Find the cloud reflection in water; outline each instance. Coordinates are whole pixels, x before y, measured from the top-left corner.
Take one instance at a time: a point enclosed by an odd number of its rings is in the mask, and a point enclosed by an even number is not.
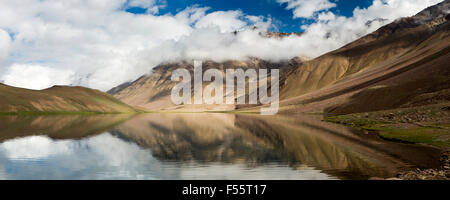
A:
[[[163,162],[152,156],[151,151],[140,147],[134,143],[123,140],[109,133],[105,133],[100,135],[80,140],[53,140],[45,136],[30,136],[6,141],[0,144],[0,179],[329,179],[328,175],[307,167],[297,170],[274,163],[251,168],[244,164],[226,164],[217,162],[204,164],[193,161],[185,162],[167,161]]]

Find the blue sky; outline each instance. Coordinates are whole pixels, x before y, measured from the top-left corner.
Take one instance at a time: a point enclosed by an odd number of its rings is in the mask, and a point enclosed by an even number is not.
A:
[[[299,32],[304,31],[299,27],[305,24],[309,24],[315,21],[302,18],[295,18],[294,20],[292,10],[285,9],[287,5],[286,3],[280,5],[276,0],[166,0],[166,7],[161,9],[160,10],[159,15],[172,14],[173,15],[189,6],[198,5],[202,7],[209,7],[211,8],[207,13],[218,11],[240,10],[245,13],[251,15],[259,16],[260,15],[273,17],[275,24],[281,32]],[[369,7],[372,4],[373,0],[335,0],[334,2],[337,6],[329,10],[338,15],[350,17],[353,13],[353,11],[356,7],[365,8]],[[127,11],[138,14],[147,12],[142,8],[135,7],[127,10]]]
[[[94,1],[86,0],[57,1],[53,0],[30,0],[12,1],[0,0],[0,77],[0,81],[8,85],[32,89],[41,89],[57,85],[79,85],[106,91],[124,82],[134,80],[161,63],[182,60],[211,60],[219,62],[227,60],[242,60],[255,57],[276,62],[299,56],[314,58],[343,46],[401,17],[412,16],[427,7],[438,3],[443,0],[98,0]],[[271,31],[292,32],[305,32],[301,37],[295,35],[279,39],[264,37],[261,33],[267,30]],[[366,22],[381,17],[385,21],[376,21],[368,27]],[[235,30],[240,30],[239,34],[228,34]],[[352,13],[359,6],[358,12]],[[211,8],[205,12],[205,8]]]

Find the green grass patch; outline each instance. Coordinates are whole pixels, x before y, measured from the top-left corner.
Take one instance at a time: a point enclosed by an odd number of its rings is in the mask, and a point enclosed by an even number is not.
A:
[[[352,115],[344,115],[338,116],[327,117],[325,121],[341,124],[348,126],[364,129],[369,131],[373,131],[377,132],[380,137],[387,140],[400,142],[413,143],[418,143],[427,144],[439,147],[450,147],[450,133],[449,124],[441,125],[431,125],[422,127],[408,128],[399,128],[395,127],[396,123],[384,121],[377,120],[370,118],[359,117]]]
[[[440,147],[450,147],[450,139],[449,141],[450,134],[449,130],[441,129],[438,128],[422,127],[406,129],[401,129],[389,127],[382,127],[378,126],[376,127],[372,127],[372,130],[377,130],[382,138],[390,140],[396,140],[409,142],[414,143],[420,143],[427,144]]]

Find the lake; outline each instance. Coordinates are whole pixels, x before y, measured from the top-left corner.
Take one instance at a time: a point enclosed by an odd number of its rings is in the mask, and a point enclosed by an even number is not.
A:
[[[287,179],[302,180],[353,179],[368,179],[372,177],[394,177],[399,170],[415,168],[425,168],[439,166],[439,150],[428,146],[384,141],[373,134],[332,123],[322,121],[322,115],[282,115],[270,116],[203,113],[184,114],[101,115],[33,116],[0,116],[0,179],[124,179],[154,179],[161,180],[199,179],[203,180],[218,179]]]

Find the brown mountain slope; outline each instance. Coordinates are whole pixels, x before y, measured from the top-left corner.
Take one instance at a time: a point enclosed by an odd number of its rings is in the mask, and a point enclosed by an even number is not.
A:
[[[99,91],[81,87],[56,86],[43,90],[31,90],[13,87],[2,84],[0,84],[0,113],[15,113],[34,112],[58,113],[62,112],[66,113],[73,112],[98,112],[102,113],[125,112],[136,112],[136,110],[111,96],[105,93]]]
[[[184,61],[175,63],[162,64],[154,68],[150,74],[141,77],[135,81],[130,83],[126,83],[112,89],[108,92],[124,102],[128,104],[140,107],[144,109],[153,110],[205,111],[210,110],[221,111],[234,110],[236,105],[228,105],[224,104],[218,105],[185,105],[177,106],[172,103],[171,98],[171,90],[177,83],[171,81],[172,70],[173,71],[179,68],[183,68],[188,69],[191,73],[191,77],[193,77],[193,62],[188,62]],[[262,68],[271,69],[275,68],[280,70],[280,75],[288,73],[288,70],[292,68],[293,65],[297,65],[303,58],[294,59],[290,62],[285,62],[275,63],[254,58],[246,61],[228,61],[220,63],[211,61],[203,61],[203,72],[209,69],[218,69],[223,72],[227,69],[234,69],[238,68],[247,69],[251,68],[256,69]],[[204,87],[209,83],[204,83]]]
[[[375,32],[342,48],[299,66],[288,78],[282,92],[282,96],[286,98],[281,104],[285,112],[327,112],[337,114],[341,114],[382,110],[400,107],[422,105],[445,102],[449,102],[450,77],[449,56],[450,40],[449,33],[450,25],[447,13],[450,6],[450,1],[446,1],[438,5],[431,7],[412,17],[399,20],[382,28]],[[297,87],[289,87],[293,85]],[[293,96],[297,97],[287,98]]]
[[[446,13],[449,9],[450,1],[446,1],[438,5],[426,9],[413,17],[403,18],[383,27],[378,30],[339,49],[326,54],[308,62],[301,63],[286,80],[285,86],[281,92],[281,98],[284,99],[301,95],[321,89],[334,84],[341,80],[355,75],[359,72],[373,68],[387,63],[391,60],[398,59],[399,57],[415,48],[434,34],[435,30],[440,24],[445,22]]]
[[[283,72],[280,78],[280,93],[282,112],[322,112],[345,113],[371,111],[394,108],[402,105],[432,103],[436,101],[448,101],[448,70],[449,22],[450,0],[447,0],[439,4],[428,8],[414,16],[400,19],[377,30],[343,47],[312,60],[306,61],[297,57],[286,63],[272,63],[256,59],[248,61],[232,61],[224,63],[216,63],[212,62],[203,69],[212,68],[282,68]],[[132,83],[126,83],[109,91],[116,97],[131,105],[138,105],[152,110],[167,109],[196,109],[188,106],[175,107],[170,101],[170,90],[175,84],[170,81],[170,72],[179,67],[184,67],[192,70],[192,65],[185,63],[178,63],[158,66],[151,75],[144,76]],[[224,107],[213,105],[207,108],[203,107],[199,110],[230,110],[237,109],[246,110],[254,108],[232,106]]]

